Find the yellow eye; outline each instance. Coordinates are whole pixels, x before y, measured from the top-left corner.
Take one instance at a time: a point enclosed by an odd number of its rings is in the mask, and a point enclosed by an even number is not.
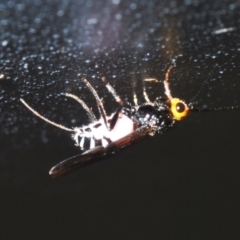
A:
[[[173,98],[170,100],[171,108],[170,106],[170,111],[172,112],[174,119],[179,120],[180,120],[186,116],[187,116],[189,109],[186,103],[181,100],[177,98]]]

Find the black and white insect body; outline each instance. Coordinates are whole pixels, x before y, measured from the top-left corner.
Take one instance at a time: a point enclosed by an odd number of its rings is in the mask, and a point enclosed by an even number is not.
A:
[[[134,125],[132,120],[127,117],[122,112],[118,112],[106,117],[107,125],[105,123],[103,119],[101,118],[97,121],[89,124],[89,125],[78,128],[74,128],[75,134],[74,132],[73,137],[78,147],[79,145],[82,150],[91,149],[98,146],[106,147],[110,143],[115,141],[121,138],[134,131]]]
[[[165,76],[164,83],[166,98],[158,98],[153,102],[150,101],[144,87],[143,92],[146,102],[142,105],[138,105],[136,95],[134,92],[134,105],[127,104],[119,97],[112,86],[107,81],[104,76],[101,76],[102,80],[108,90],[119,104],[119,108],[113,113],[111,115],[107,115],[101,99],[96,91],[88,81],[81,76],[79,76],[95,97],[100,115],[98,120],[92,111],[83,100],[72,94],[65,94],[66,96],[74,99],[80,103],[86,111],[89,117],[90,122],[87,126],[77,127],[71,129],[51,121],[40,114],[32,108],[22,99],[19,100],[30,110],[36,115],[45,121],[61,129],[72,132],[72,136],[77,146],[78,146],[85,151],[81,154],[68,159],[61,162],[52,168],[49,173],[54,177],[62,175],[68,172],[113,153],[117,150],[126,146],[138,140],[147,135],[153,136],[156,132],[162,132],[173,125],[176,120],[181,120],[188,114],[190,107],[184,101],[177,98],[172,98],[168,82],[170,72],[173,66],[170,66]]]

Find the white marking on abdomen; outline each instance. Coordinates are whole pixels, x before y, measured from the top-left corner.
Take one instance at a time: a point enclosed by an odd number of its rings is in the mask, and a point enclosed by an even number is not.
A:
[[[105,147],[110,143],[105,139],[109,139],[112,142],[118,140],[134,131],[134,122],[129,118],[127,116],[120,112],[118,116],[118,118],[115,125],[113,129],[109,131],[106,127],[102,118],[98,120],[98,121],[81,128],[76,128],[75,130],[76,132],[73,138],[76,142],[76,144],[80,146],[83,150],[85,141],[86,138],[90,140],[90,144],[89,148],[91,149],[95,147],[96,146],[95,141],[96,140],[101,140],[101,144],[104,148]],[[107,117],[107,120],[111,120],[113,118],[114,114],[113,114],[109,117]],[[96,127],[93,127],[97,125],[100,125]],[[81,138],[80,142],[79,138]]]
[[[133,132],[134,130],[134,122],[128,117],[122,113],[120,112],[116,123],[114,127],[109,133],[110,134],[109,137],[111,140],[111,141],[115,141]]]

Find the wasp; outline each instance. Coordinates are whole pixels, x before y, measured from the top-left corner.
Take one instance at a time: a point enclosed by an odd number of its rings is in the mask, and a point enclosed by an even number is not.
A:
[[[134,94],[133,100],[134,104],[130,104],[122,100],[113,87],[110,85],[105,76],[101,75],[102,81],[119,106],[116,111],[109,115],[106,112],[102,101],[97,92],[87,79],[80,75],[78,76],[93,95],[95,98],[100,116],[98,120],[93,112],[82,99],[73,94],[67,93],[65,95],[79,102],[85,110],[88,115],[90,123],[87,126],[68,128],[52,121],[46,118],[31,107],[22,99],[19,100],[34,114],[45,121],[61,129],[72,132],[72,138],[77,146],[84,152],[80,154],[67,159],[59,163],[50,169],[49,174],[53,177],[60,176],[78,168],[108,156],[125,147],[143,138],[148,135],[153,136],[157,133],[162,133],[166,130],[174,125],[174,123],[183,119],[188,115],[190,111],[203,111],[203,109],[194,109],[192,103],[187,104],[184,100],[178,98],[172,97],[169,84],[169,76],[173,66],[170,66],[167,71],[163,83],[166,97],[158,97],[153,102],[149,100],[145,87],[143,93],[145,100],[144,104],[138,105],[136,94]],[[206,109],[209,110],[228,110],[238,108],[238,106],[234,107],[226,107],[215,109]]]

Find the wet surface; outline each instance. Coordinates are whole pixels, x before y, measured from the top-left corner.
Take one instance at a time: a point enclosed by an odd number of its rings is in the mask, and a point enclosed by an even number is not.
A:
[[[240,1],[234,1],[166,1],[96,1],[40,1],[0,1],[0,138],[0,200],[1,239],[180,239],[236,239],[240,237],[239,225],[240,177],[239,121],[240,111],[205,112],[194,113],[163,134],[147,138],[105,160],[86,167],[60,178],[53,179],[47,174],[50,168],[62,160],[80,153],[72,140],[69,133],[48,124],[35,116],[20,103],[19,99],[23,98],[35,109],[46,117],[67,127],[80,126],[88,122],[87,115],[78,103],[64,96],[65,92],[75,94],[85,100],[93,110],[97,112],[95,100],[77,76],[80,72],[90,81],[103,99],[108,113],[113,112],[117,106],[103,85],[94,66],[98,65],[123,99],[132,102],[132,88],[135,83],[140,103],[145,101],[142,95],[142,78],[157,78],[159,83],[145,82],[150,99],[164,95],[162,81],[169,65],[174,64],[170,77],[172,95],[183,99],[187,102],[194,101],[196,108],[209,108],[240,105],[239,55],[240,47]]]

